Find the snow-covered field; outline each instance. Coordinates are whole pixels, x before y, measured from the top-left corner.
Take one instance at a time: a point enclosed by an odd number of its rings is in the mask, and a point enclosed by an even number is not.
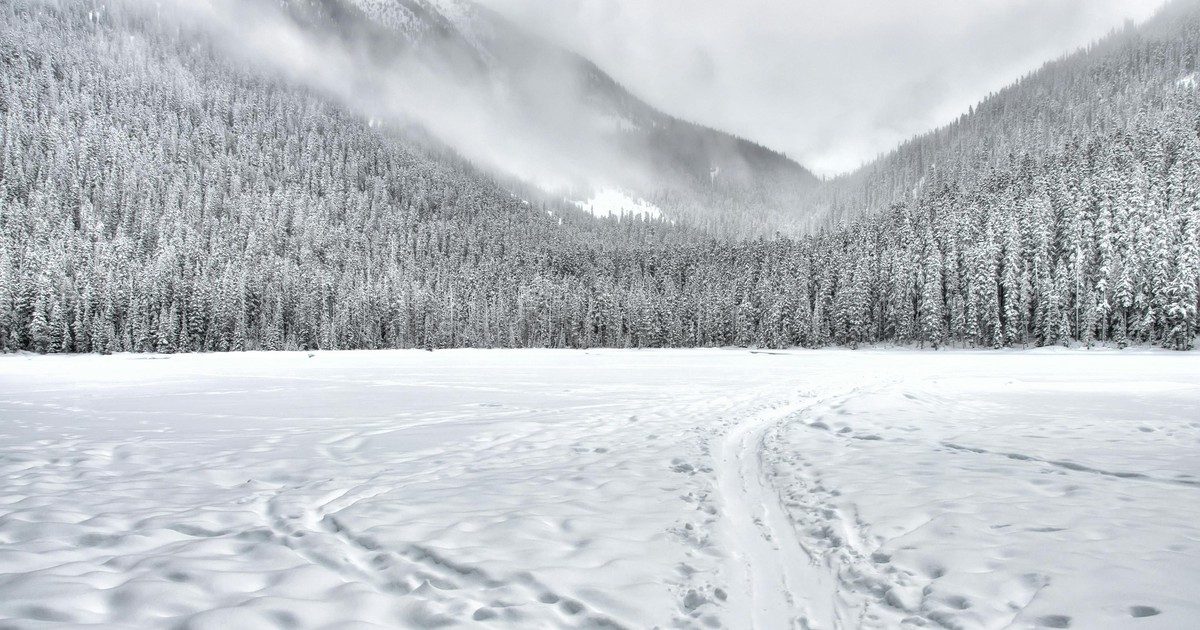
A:
[[[0,627],[237,629],[471,626],[490,627],[933,627],[1195,628],[1200,619],[1200,354],[1114,351],[972,352],[695,350],[691,351],[482,351],[299,353],[173,356],[0,357]]]

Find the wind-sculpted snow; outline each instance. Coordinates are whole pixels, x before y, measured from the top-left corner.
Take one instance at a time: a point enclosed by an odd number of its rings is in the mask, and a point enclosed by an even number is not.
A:
[[[303,353],[148,356],[0,357],[0,628],[209,628],[490,627],[958,627],[1187,628],[1200,612],[1200,461],[1194,455],[1200,440],[1200,359],[1193,353],[1052,351],[1022,353],[1021,352],[481,351]]]

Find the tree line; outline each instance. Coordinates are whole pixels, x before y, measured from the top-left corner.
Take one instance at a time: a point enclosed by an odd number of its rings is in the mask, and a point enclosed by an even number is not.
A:
[[[929,163],[916,190],[895,197],[885,208],[808,235],[730,241],[664,220],[594,218],[553,200],[521,196],[442,149],[419,144],[349,114],[322,97],[229,63],[195,38],[156,29],[141,17],[94,10],[94,5],[14,2],[0,10],[0,287],[0,349],[45,352],[170,352],[307,349],[493,347],[853,346],[889,342],[922,346],[1001,347],[1079,343],[1146,344],[1182,349],[1195,345],[1200,274],[1200,116],[1195,87],[1170,83],[1117,124],[1099,124],[976,159],[960,154],[951,168]]]

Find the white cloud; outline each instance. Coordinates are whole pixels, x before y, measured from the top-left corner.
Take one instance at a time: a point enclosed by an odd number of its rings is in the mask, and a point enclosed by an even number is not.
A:
[[[652,104],[683,117],[737,133],[786,152],[822,175],[847,171],[917,133],[947,123],[972,104],[1047,61],[1094,40],[1129,19],[1145,20],[1164,2],[1158,0],[646,0],[478,0],[589,57]]]

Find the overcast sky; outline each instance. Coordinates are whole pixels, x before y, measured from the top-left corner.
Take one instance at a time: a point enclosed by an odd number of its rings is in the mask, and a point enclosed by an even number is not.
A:
[[[1100,37],[1129,19],[1141,22],[1163,4],[1163,0],[480,0],[524,24],[583,53],[652,104],[678,116],[736,133],[787,153],[821,175],[846,172],[913,135],[945,124],[983,97],[1051,59]]]

